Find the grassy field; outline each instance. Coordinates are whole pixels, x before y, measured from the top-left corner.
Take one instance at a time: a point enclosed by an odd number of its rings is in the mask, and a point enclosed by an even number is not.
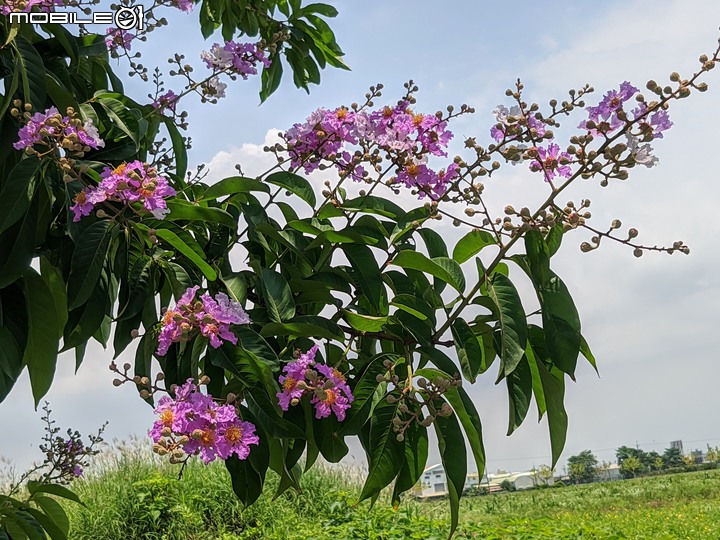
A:
[[[305,476],[302,494],[288,493],[272,501],[276,478],[270,478],[267,493],[253,506],[243,511],[232,493],[229,480],[222,464],[206,467],[196,462],[187,468],[182,480],[177,480],[177,468],[152,462],[139,453],[128,451],[105,462],[95,475],[74,485],[87,507],[70,506],[73,539],[102,540],[152,539],[157,540],[350,540],[441,539],[447,536],[447,508],[442,501],[432,503],[405,501],[399,511],[394,511],[382,500],[369,512],[367,503],[354,507],[358,491],[358,479],[348,468],[312,472]],[[508,493],[463,499],[461,513],[461,524],[456,538],[475,539],[660,539],[718,540],[720,536],[720,470],[715,470],[597,484]]]

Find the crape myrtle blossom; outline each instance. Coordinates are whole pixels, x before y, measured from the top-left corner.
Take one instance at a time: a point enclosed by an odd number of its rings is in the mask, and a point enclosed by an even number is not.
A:
[[[518,121],[523,115],[520,107],[516,105],[509,108],[499,104],[493,112],[496,117],[497,124],[491,127],[490,132],[492,138],[498,143],[502,142],[505,139],[512,140],[516,138],[514,135],[507,136],[507,127],[518,126]],[[546,132],[545,124],[532,115],[527,117],[527,126],[534,131],[533,135],[537,138],[542,138]]]
[[[668,112],[664,109],[658,108],[648,112],[648,107],[646,103],[642,102],[631,112],[634,120],[640,119],[637,125],[644,140],[651,140],[657,138],[663,138],[663,132],[669,129],[673,124],[669,119]]]
[[[531,171],[544,171],[545,181],[549,182],[557,176],[568,178],[572,175],[572,170],[570,166],[563,162],[569,163],[572,158],[567,152],[561,152],[559,146],[552,142],[547,148],[541,147],[535,147],[538,156],[531,162],[529,167]]]
[[[30,153],[32,148],[39,143],[51,149],[63,148],[66,152],[82,156],[85,152],[104,147],[105,143],[100,137],[97,129],[90,118],[84,122],[79,119],[72,108],[67,108],[67,116],[62,116],[55,107],[51,107],[42,112],[37,112],[29,118],[24,126],[19,129],[18,134],[19,140],[12,145],[17,150],[26,150]]]
[[[13,12],[22,12],[29,13],[33,8],[37,8],[42,12],[51,12],[55,6],[63,6],[64,2],[61,0],[4,0],[2,6],[0,6],[0,14],[7,15]]]
[[[230,299],[224,292],[217,293],[214,298],[207,293],[201,295],[199,299],[196,298],[199,286],[195,286],[187,289],[173,309],[167,309],[163,315],[161,322],[161,329],[158,339],[157,355],[164,356],[172,343],[177,342],[188,341],[196,330],[209,339],[210,345],[214,348],[220,347],[224,341],[237,345],[237,338],[230,328],[230,324],[249,324],[250,320],[240,303]]]
[[[282,390],[276,394],[282,411],[288,411],[290,406],[297,405],[305,394],[312,395],[310,402],[315,407],[315,418],[320,419],[328,417],[333,413],[340,422],[344,420],[354,398],[343,374],[333,367],[315,362],[315,357],[319,348],[317,344],[294,360],[283,367],[283,373],[279,378]]]
[[[421,197],[427,195],[436,200],[447,191],[447,184],[456,177],[457,168],[451,166],[444,171],[436,172],[427,165],[427,156],[447,156],[446,148],[454,135],[447,128],[447,122],[437,115],[428,115],[412,111],[409,101],[403,99],[394,107],[385,107],[376,111],[352,110],[342,106],[332,110],[321,108],[312,113],[304,123],[296,123],[283,134],[293,167],[302,167],[307,174],[317,169],[325,162],[331,162],[343,176],[348,176],[357,181],[361,181],[368,175],[358,160],[356,151],[350,151],[350,146],[360,147],[360,154],[368,154],[373,147],[386,152],[398,165],[396,182],[418,189]]]
[[[109,50],[114,52],[119,48],[129,51],[131,48],[131,42],[136,36],[128,31],[112,27],[107,27],[106,32],[105,43]]]
[[[255,426],[250,422],[244,421],[238,416],[236,408],[231,404],[218,405],[211,396],[200,392],[191,378],[183,385],[175,387],[175,398],[164,396],[158,400],[158,404],[154,411],[158,417],[148,434],[155,443],[154,450],[162,456],[178,448],[190,455],[199,454],[206,464],[218,458],[225,460],[234,454],[241,460],[246,459],[250,452],[250,445],[257,445],[260,439],[255,433]]]
[[[652,154],[652,147],[647,143],[641,145],[637,137],[626,132],[627,143],[630,154],[636,164],[643,165],[648,168],[651,168],[659,162],[658,158]]]
[[[225,91],[227,85],[220,81],[219,77],[214,76],[201,85],[202,92],[205,97],[212,98],[223,98],[226,96]]]
[[[264,51],[255,44],[249,43],[237,43],[233,41],[226,41],[224,45],[217,43],[213,44],[210,50],[201,52],[201,59],[205,62],[206,66],[216,72],[227,71],[241,75],[243,79],[247,79],[249,75],[253,75],[257,74],[257,62],[262,63],[265,68],[270,67],[270,60],[265,56]]]
[[[77,222],[84,216],[89,215],[95,206],[106,201],[122,202],[126,204],[141,203],[144,209],[151,212],[156,219],[161,219],[169,212],[165,199],[175,195],[176,191],[170,186],[167,179],[157,174],[157,169],[140,161],[135,161],[128,163],[124,163],[113,169],[106,167],[101,174],[102,181],[96,186],[90,186],[76,194],[73,205],[70,209],[74,214],[73,221]]]
[[[175,113],[178,97],[171,89],[165,93],[157,97],[152,103],[152,107],[161,112],[166,108]]]
[[[191,12],[194,6],[193,1],[191,0],[170,0],[170,4],[178,9],[187,13]]]
[[[624,123],[625,119],[624,114],[623,105],[637,93],[638,89],[626,81],[620,84],[619,90],[611,90],[606,94],[598,105],[594,107],[587,107],[588,119],[580,123],[578,127],[582,129],[587,129],[593,136],[608,135],[620,128]],[[588,121],[592,121],[595,127],[588,127]]]

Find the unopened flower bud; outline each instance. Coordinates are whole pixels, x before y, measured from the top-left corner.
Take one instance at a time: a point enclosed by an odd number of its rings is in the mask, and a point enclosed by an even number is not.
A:
[[[126,363],[123,364],[123,368],[126,372],[131,368],[131,364],[126,362]]]
[[[191,434],[191,438],[196,441],[201,439],[203,435],[203,431],[199,429],[195,429]]]
[[[211,382],[210,377],[206,376],[208,375],[203,375],[200,379],[198,383],[200,385],[207,385]]]
[[[132,329],[130,333],[130,334],[133,339],[139,337],[140,334],[138,329]]]
[[[399,433],[396,437],[397,441],[399,442],[403,442],[404,440],[404,435],[401,433]]]
[[[113,386],[117,387],[123,384],[123,381],[117,378],[112,381]]]
[[[636,248],[633,252],[633,254],[634,256],[639,258],[640,257],[644,254],[643,253],[642,249],[638,248]]]
[[[632,228],[628,230],[628,238],[634,238],[638,236],[638,230],[634,228]]]
[[[150,396],[151,394],[146,390],[144,389],[139,392],[139,396],[143,399],[148,399]]]
[[[300,401],[298,398],[292,398],[290,402],[291,405],[294,406],[298,405]]]
[[[621,221],[617,219],[616,219],[612,221],[611,226],[613,229],[617,229],[621,227],[622,225]]]
[[[391,394],[389,394],[386,399],[388,403],[393,404],[398,402],[398,398]]]
[[[165,437],[168,437],[173,434],[171,428],[166,426],[161,430],[161,435]]]
[[[226,397],[226,403],[229,404],[234,402],[237,398],[236,394],[229,392]]]
[[[591,251],[593,249],[591,245],[587,242],[583,242],[580,247],[581,251],[586,253],[587,252]]]

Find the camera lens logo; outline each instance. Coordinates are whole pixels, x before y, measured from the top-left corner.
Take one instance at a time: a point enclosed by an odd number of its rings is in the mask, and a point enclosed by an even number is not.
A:
[[[141,30],[144,28],[144,15],[143,6],[136,6],[132,7],[120,7],[116,12],[114,17],[115,25],[122,30],[128,30],[134,28]]]

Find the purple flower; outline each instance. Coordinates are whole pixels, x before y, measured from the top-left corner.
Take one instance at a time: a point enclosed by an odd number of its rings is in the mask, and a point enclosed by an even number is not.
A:
[[[538,157],[530,163],[530,171],[543,171],[546,181],[550,181],[557,176],[568,178],[572,175],[572,170],[569,165],[561,163],[561,161],[571,161],[571,156],[566,152],[561,152],[560,148],[557,144],[553,143],[546,149],[542,147],[536,147]]]
[[[129,51],[131,48],[131,43],[135,36],[135,35],[125,30],[120,29],[118,28],[110,27],[106,29],[106,34],[105,41],[106,45],[110,51],[115,51],[119,48]]]
[[[250,445],[257,445],[260,439],[255,433],[255,425],[240,419],[234,406],[228,405],[218,405],[211,396],[202,394],[189,378],[186,383],[175,388],[175,399],[165,395],[159,400],[155,412],[159,416],[148,433],[155,443],[166,440],[160,448],[167,449],[180,448],[188,454],[199,454],[206,464],[218,458],[226,459],[235,453],[239,459],[246,459],[250,452]]]
[[[81,155],[90,149],[96,149],[104,147],[104,142],[100,137],[97,129],[89,119],[84,123],[77,117],[62,116],[55,107],[50,107],[44,113],[36,112],[18,132],[19,140],[12,145],[17,151],[32,147],[37,144],[41,144],[53,150],[61,148],[66,152]]]
[[[39,9],[42,12],[52,12],[55,5],[62,6],[65,4],[62,0],[4,0],[3,4],[0,8],[0,14],[7,15],[13,12],[22,12],[29,13],[34,7]]]
[[[243,79],[247,79],[249,75],[253,75],[257,74],[256,64],[261,63],[266,68],[270,66],[270,60],[265,56],[264,51],[255,44],[247,43],[237,43],[233,41],[226,41],[224,45],[217,43],[213,44],[209,52],[204,50],[201,54],[201,59],[205,62],[206,66],[214,71],[223,71],[227,70],[241,75]]]
[[[667,110],[660,108],[655,109],[651,112],[648,112],[648,108],[646,102],[641,102],[632,112],[634,121],[639,119],[638,126],[642,134],[646,140],[658,138],[663,138],[663,132],[669,129],[673,124],[669,119]]]
[[[452,163],[446,170],[442,170],[437,173],[433,170],[429,168],[423,163],[411,164],[402,169],[397,177],[397,181],[403,183],[406,187],[417,188],[420,199],[426,195],[435,200],[439,199],[447,192],[450,182],[458,177],[458,164]]]
[[[309,351],[284,367],[283,372],[279,379],[282,389],[277,395],[281,409],[287,411],[291,405],[296,405],[305,394],[312,395],[311,403],[315,408],[315,416],[319,419],[327,417],[333,412],[339,421],[345,420],[346,412],[353,400],[352,394],[343,374],[331,366],[316,363],[314,359],[318,349],[318,345],[314,345]]]
[[[596,107],[587,107],[588,115],[588,119],[584,121],[580,123],[578,127],[582,129],[588,129],[593,136],[603,135],[607,135],[611,133],[622,126],[624,122],[617,114],[623,110],[623,105],[634,95],[638,92],[638,89],[626,81],[620,84],[619,90],[610,90]],[[596,128],[590,129],[586,126],[588,120],[596,123]]]
[[[227,85],[220,81],[219,77],[215,76],[202,85],[202,92],[204,96],[211,98],[222,98],[226,96],[225,91]]]
[[[172,2],[178,9],[187,13],[191,12],[194,6],[193,1],[191,0],[172,0]]]
[[[166,108],[175,113],[177,101],[178,96],[171,90],[170,90],[165,93],[159,96],[152,104],[153,108],[162,112]]]
[[[197,301],[196,296],[199,286],[195,286],[187,289],[177,303],[174,309],[168,309],[163,316],[161,323],[162,327],[158,339],[158,355],[165,355],[172,343],[190,339],[190,334],[197,329],[203,336],[207,337],[214,348],[220,347],[224,341],[236,344],[237,338],[230,328],[230,324],[249,324],[251,321],[239,302],[232,300],[224,293],[220,292],[214,298],[205,292]]]

